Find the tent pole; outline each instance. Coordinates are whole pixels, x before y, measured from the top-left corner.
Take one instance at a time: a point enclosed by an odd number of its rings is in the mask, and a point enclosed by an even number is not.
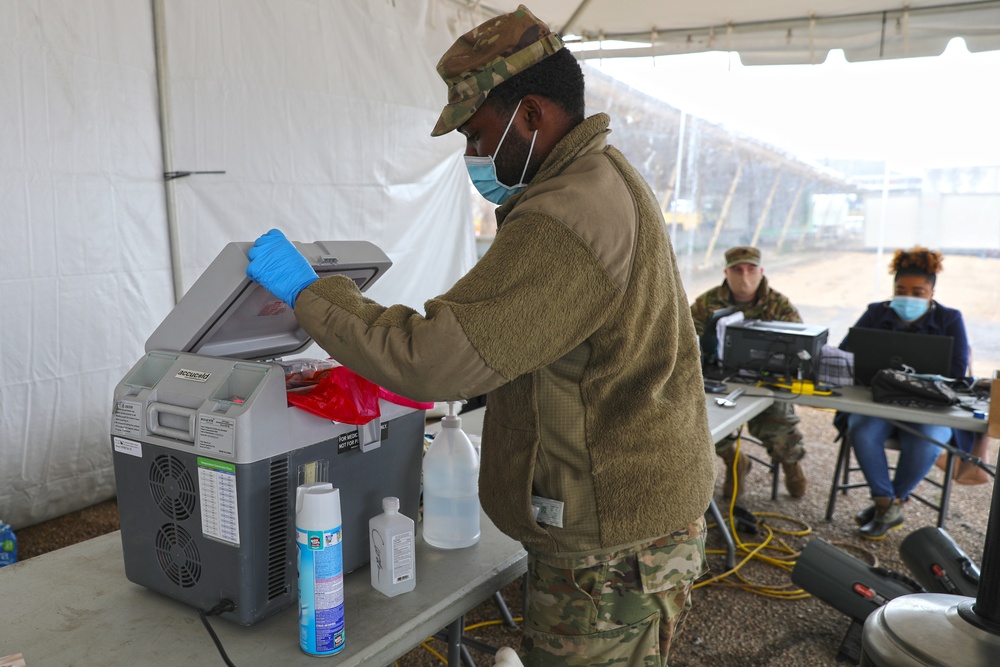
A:
[[[776,250],[780,251],[783,247],[786,236],[792,222],[794,214],[798,207],[799,202],[805,187],[805,179],[803,178],[796,192],[791,205],[789,208],[776,245]]]
[[[169,104],[170,99],[169,90],[168,63],[166,49],[166,26],[164,0],[152,0],[156,72],[158,92],[158,105],[164,178],[165,205],[175,305],[179,301],[183,293],[183,279],[179,245],[179,232],[177,222],[174,179],[165,176],[174,172],[172,149],[173,142],[171,118]]]
[[[756,246],[762,233],[762,230],[769,215],[770,209],[774,200],[781,178],[781,173],[777,172],[773,185],[763,207],[762,211],[759,217],[757,225],[749,246]]]
[[[879,288],[882,284],[882,271],[884,251],[890,176],[890,165],[887,157],[884,164],[881,198],[881,208],[878,225],[878,237],[876,257],[874,268],[872,301],[882,300],[883,291]]]
[[[706,268],[710,266],[710,262],[711,256],[723,226],[728,216],[733,197],[742,174],[743,166],[742,160],[739,161],[728,192],[721,209],[711,238],[708,245],[702,264],[702,268]]]
[[[566,22],[559,30],[559,32],[564,34],[570,32],[577,19],[583,12],[587,5],[589,4],[590,0],[581,0],[578,6],[573,11],[570,17]]]
[[[678,201],[681,190],[683,172],[682,165],[682,161],[684,158],[684,140],[686,113],[681,109],[678,136],[677,156],[674,171],[676,178],[673,184],[673,193],[674,197],[671,208],[672,212],[670,235],[672,244],[676,238],[677,215],[679,211]]]

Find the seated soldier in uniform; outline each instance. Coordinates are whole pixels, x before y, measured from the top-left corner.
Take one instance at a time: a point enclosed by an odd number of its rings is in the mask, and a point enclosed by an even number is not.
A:
[[[787,298],[769,286],[761,261],[761,251],[754,247],[742,246],[729,249],[725,254],[725,281],[699,296],[690,307],[698,336],[704,334],[714,312],[726,308],[742,311],[747,319],[773,321],[802,322],[799,313]],[[750,433],[764,444],[773,461],[781,463],[785,476],[785,487],[792,498],[802,497],[806,489],[806,478],[799,462],[805,454],[801,432],[795,427],[799,421],[790,402],[779,401],[749,422]],[[735,447],[736,437],[732,435],[716,443],[716,453],[728,464],[724,492],[725,497],[732,497],[733,485],[732,469],[736,453]],[[751,465],[750,459],[742,451],[736,464],[738,497],[744,486],[745,476]]]

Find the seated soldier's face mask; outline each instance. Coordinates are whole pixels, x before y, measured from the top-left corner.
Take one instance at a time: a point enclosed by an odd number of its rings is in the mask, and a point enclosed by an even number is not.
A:
[[[492,156],[481,157],[468,155],[464,157],[471,180],[476,188],[484,198],[496,204],[502,204],[513,195],[522,191],[526,188],[527,184],[523,182],[528,166],[537,134],[537,129],[533,134],[531,143],[522,173],[518,183],[511,186],[501,183],[497,177],[495,159],[511,127],[521,102],[519,101]]]

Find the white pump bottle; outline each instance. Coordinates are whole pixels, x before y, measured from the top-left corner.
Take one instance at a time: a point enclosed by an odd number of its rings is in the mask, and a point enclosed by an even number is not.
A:
[[[468,547],[478,542],[480,535],[480,508],[478,494],[479,457],[468,437],[461,428],[461,420],[456,413],[459,402],[448,402],[449,413],[441,420],[441,429],[423,458],[423,539],[429,544],[436,547],[450,549]]]

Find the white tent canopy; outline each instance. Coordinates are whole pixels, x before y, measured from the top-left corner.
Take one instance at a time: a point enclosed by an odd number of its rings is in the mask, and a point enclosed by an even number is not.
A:
[[[20,528],[114,496],[109,432],[114,387],[142,354],[145,340],[227,241],[250,240],[275,225],[297,240],[368,239],[381,247],[395,264],[370,293],[374,299],[420,307],[426,299],[444,291],[475,262],[469,186],[459,136],[428,137],[447,94],[434,69],[437,58],[460,35],[494,12],[515,8],[513,0],[80,0],[67,3],[16,0],[0,3],[0,192],[4,251],[0,283],[0,517]],[[616,38],[645,44],[630,56],[734,48],[765,61],[769,53],[807,61],[835,46],[874,57],[914,54],[934,41],[962,35],[971,49],[997,48],[998,2],[943,5],[924,14],[925,2],[910,2],[910,10],[882,0],[802,3],[783,0],[697,2],[673,0],[536,0],[530,6],[542,18],[579,41]],[[870,13],[887,11],[872,28]],[[608,57],[607,49],[580,55]]]
[[[744,64],[812,64],[822,62],[831,49],[843,49],[848,62],[942,54],[950,38],[963,37],[970,51],[1000,50],[1000,3],[996,1],[911,0],[718,0],[703,3],[692,0],[535,0],[526,4],[534,13],[567,38],[568,43],[586,43],[587,48],[576,52],[582,58],[672,55],[716,50],[739,52]],[[520,2],[516,0],[452,0],[457,6],[486,15],[514,10]]]

